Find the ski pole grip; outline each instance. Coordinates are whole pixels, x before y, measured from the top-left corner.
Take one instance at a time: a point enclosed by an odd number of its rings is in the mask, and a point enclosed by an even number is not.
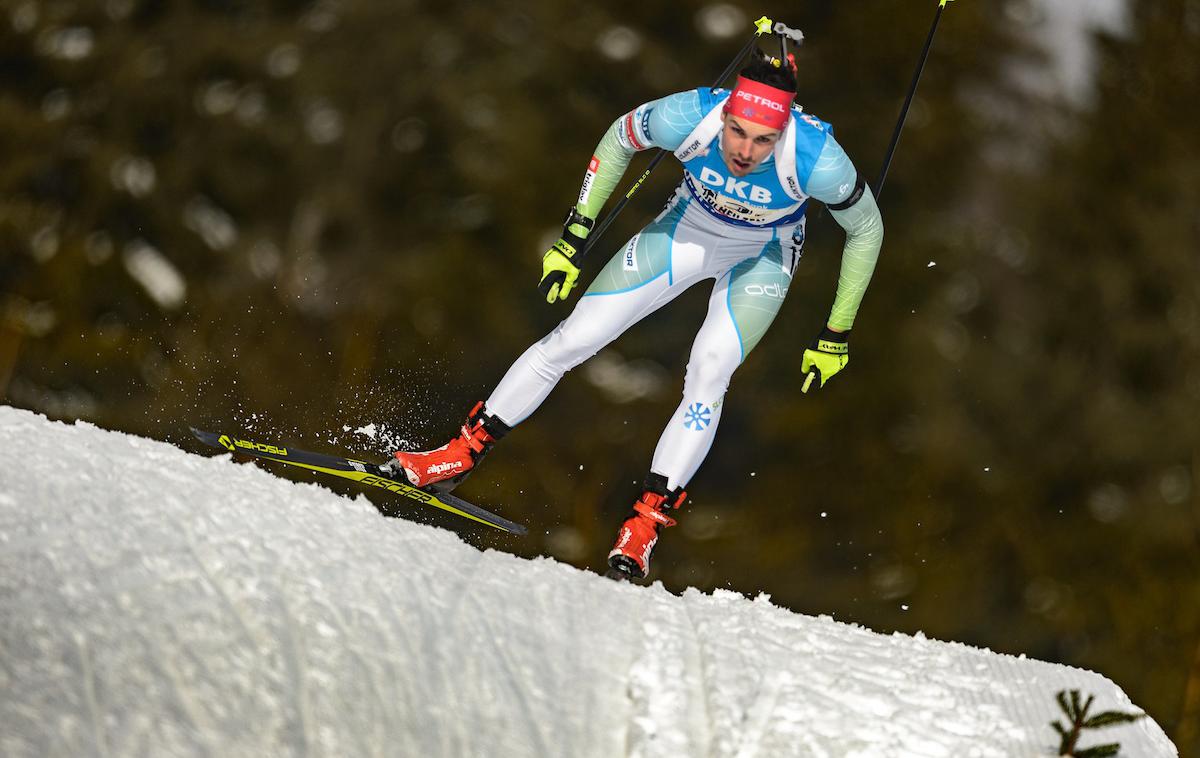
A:
[[[796,45],[800,45],[804,39],[803,33],[798,29],[794,29],[781,22],[775,22],[773,30],[775,33],[792,40]]]

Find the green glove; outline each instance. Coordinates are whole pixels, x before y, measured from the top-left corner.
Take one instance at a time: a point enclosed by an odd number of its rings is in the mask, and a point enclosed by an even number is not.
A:
[[[573,261],[577,253],[577,247],[561,237],[543,256],[542,273],[539,290],[545,296],[548,303],[552,303],[558,300],[565,300],[576,283],[580,270]]]
[[[849,363],[848,346],[848,332],[835,332],[826,326],[814,341],[811,347],[804,351],[801,369],[806,375],[801,391],[807,393],[815,377],[819,379],[818,387],[822,387],[834,375]]]
[[[564,223],[562,236],[543,256],[542,278],[539,284],[539,291],[545,296],[548,303],[566,299],[578,278],[586,239],[594,224],[594,220],[584,216],[573,207],[568,210]]]

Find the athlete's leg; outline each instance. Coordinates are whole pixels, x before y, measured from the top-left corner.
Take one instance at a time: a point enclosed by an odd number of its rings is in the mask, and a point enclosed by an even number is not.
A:
[[[504,434],[536,409],[566,372],[588,358],[634,323],[666,303],[707,274],[704,266],[711,258],[700,237],[680,225],[687,202],[675,202],[613,257],[578,303],[571,315],[545,338],[532,346],[514,363],[486,402],[477,404],[455,439],[438,449],[417,452],[401,451],[394,453],[394,467],[416,486],[454,487],[461,482]]]
[[[676,523],[670,514],[686,500],[685,486],[695,472],[711,446],[720,417],[723,398],[732,373],[761,338],[779,310],[790,280],[791,266],[783,267],[779,242],[765,242],[760,255],[743,260],[719,276],[709,303],[708,313],[694,343],[685,380],[683,400],[659,440],[644,491],[621,526],[608,558],[610,578],[641,578],[647,574],[652,553],[662,529]]]
[[[668,302],[704,276],[705,247],[678,226],[686,204],[680,203],[666,211],[613,256],[568,317],[547,336],[527,349],[510,368],[485,403],[486,409],[511,427],[520,423],[538,407],[565,373],[589,358],[639,320]]]
[[[695,340],[687,368],[682,401],[664,431],[655,450],[651,471],[667,477],[669,489],[683,488],[699,467],[712,445],[720,417],[725,393],[733,373],[766,332],[779,310],[787,293],[794,264],[790,245],[785,253],[777,240],[765,244],[761,256],[744,260],[718,279],[709,303],[707,316]]]

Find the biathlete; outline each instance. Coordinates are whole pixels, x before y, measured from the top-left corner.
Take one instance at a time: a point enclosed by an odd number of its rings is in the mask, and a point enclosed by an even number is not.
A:
[[[517,359],[485,402],[476,403],[457,437],[435,451],[394,453],[392,466],[416,486],[447,489],[460,483],[501,438],[535,411],[567,371],[582,363],[630,327],[702,279],[715,279],[706,317],[692,347],[681,400],[657,444],[642,493],[621,526],[608,560],[611,577],[645,578],[660,530],[677,523],[671,515],[687,498],[684,489],[712,446],[731,376],[766,333],[784,300],[801,254],[809,197],[824,203],[846,235],[835,299],[826,325],[802,356],[803,392],[815,381],[819,388],[848,363],[848,336],[882,246],[883,224],[875,199],[827,124],[793,103],[797,87],[793,61],[771,58],[758,49],[731,91],[706,87],[672,95],[639,106],[615,121],[601,139],[587,168],[577,203],[568,213],[562,236],[543,257],[542,288],[549,302],[567,299],[581,271],[575,261],[604,203],[613,192],[635,152],[657,147],[673,152],[684,168],[683,178],[664,210],[611,258],[564,321]]]

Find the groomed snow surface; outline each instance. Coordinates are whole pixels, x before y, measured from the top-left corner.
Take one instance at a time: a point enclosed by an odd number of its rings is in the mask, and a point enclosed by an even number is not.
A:
[[[1114,683],[1092,672],[901,634],[887,636],[825,617],[812,618],[730,592],[669,594],[660,586],[624,586],[549,559],[528,560],[471,547],[450,532],[380,515],[365,498],[346,499],[316,485],[290,483],[258,468],[79,423],[65,425],[22,410],[0,407],[0,754],[7,756],[147,755],[282,756],[838,756],[1001,757],[1054,755],[1055,691],[1074,687],[1097,696],[1096,708],[1138,710]],[[1085,737],[1083,746],[1119,740],[1127,757],[1174,756],[1178,751],[1150,718]]]

